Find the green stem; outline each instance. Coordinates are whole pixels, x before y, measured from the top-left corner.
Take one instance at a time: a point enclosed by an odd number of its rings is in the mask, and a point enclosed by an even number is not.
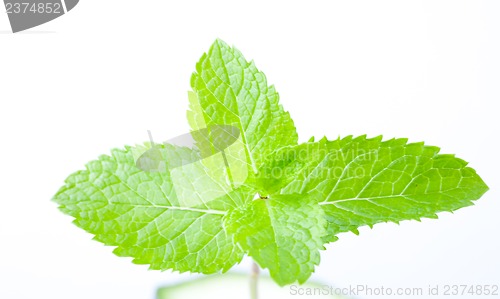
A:
[[[254,262],[253,261],[252,268],[250,279],[250,298],[253,299],[258,299],[258,282],[259,270],[259,266]]]

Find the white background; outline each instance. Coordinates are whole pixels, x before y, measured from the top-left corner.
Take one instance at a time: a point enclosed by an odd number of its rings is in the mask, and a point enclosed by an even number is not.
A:
[[[500,284],[500,240],[499,162],[500,38],[500,1],[179,1],[83,0],[71,12],[54,21],[20,34],[11,34],[6,14],[0,14],[0,298],[153,298],[156,286],[188,278],[188,274],[148,271],[146,266],[133,265],[129,259],[113,256],[111,248],[90,240],[91,236],[70,223],[71,218],[62,214],[50,200],[68,175],[99,155],[108,153],[111,148],[146,141],[149,129],[159,141],[188,131],[185,115],[190,76],[198,59],[217,37],[237,46],[248,59],[254,59],[281,94],[281,102],[293,117],[302,142],[310,137],[357,135],[403,137],[441,147],[443,153],[454,153],[470,162],[491,188],[475,206],[439,215],[441,219],[376,225],[373,229],[363,228],[360,235],[344,234],[322,254],[322,262],[311,279],[341,287],[359,284],[390,287],[426,287],[430,284]],[[250,263],[246,259],[236,270],[247,271]]]

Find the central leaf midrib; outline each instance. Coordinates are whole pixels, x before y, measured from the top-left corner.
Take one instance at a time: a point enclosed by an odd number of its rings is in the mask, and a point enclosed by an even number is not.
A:
[[[131,206],[135,208],[135,207],[150,208],[156,208],[174,210],[186,211],[204,213],[209,214],[213,214],[226,215],[227,211],[216,210],[212,209],[202,209],[187,207],[178,206],[156,205],[157,204],[147,205],[135,204],[120,202],[113,202],[112,204],[118,205],[116,204],[118,204]]]
[[[278,236],[277,236],[273,220],[273,216],[272,209],[271,210],[269,199],[266,199],[265,201],[265,205],[268,211],[269,218],[270,224],[270,228],[272,232],[272,235],[274,239],[274,242],[276,250],[276,261],[277,271],[280,272],[281,266],[278,252],[279,248],[278,240]]]
[[[214,71],[214,75],[225,85],[231,90],[235,93],[236,101],[235,101],[237,112],[235,113],[227,108],[227,111],[231,112],[236,118],[238,122],[241,133],[242,138],[245,148],[245,150],[250,160],[252,169],[255,174],[259,173],[258,172],[257,167],[255,163],[254,157],[253,157],[247,141],[246,131],[243,128],[243,124],[240,115],[239,107],[237,99],[239,95],[239,91],[237,94],[233,87],[229,84]],[[208,88],[208,84],[200,73],[199,77],[203,82],[205,84],[206,88],[218,103],[225,107],[225,104]],[[210,117],[203,108],[203,113],[205,117]],[[211,64],[209,60],[207,61]],[[227,70],[225,69],[227,75]],[[225,68],[225,64],[224,67]]]

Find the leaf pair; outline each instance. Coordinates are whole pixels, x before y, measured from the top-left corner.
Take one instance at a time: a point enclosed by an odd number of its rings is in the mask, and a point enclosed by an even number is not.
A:
[[[280,285],[306,281],[320,261],[319,252],[327,242],[335,241],[338,233],[350,231],[357,233],[357,227],[390,221],[396,222],[424,217],[435,218],[437,212],[455,210],[469,205],[489,189],[473,169],[466,167],[466,162],[451,155],[440,155],[437,148],[418,143],[409,144],[405,138],[382,141],[381,137],[369,139],[364,136],[332,140],[324,139],[298,144],[298,137],[292,120],[279,103],[279,97],[273,86],[269,86],[263,73],[257,70],[253,62],[247,62],[239,51],[217,40],[199,62],[190,82],[194,92],[189,93],[190,108],[188,120],[193,130],[194,149],[167,144],[138,146],[112,150],[111,156],[103,156],[87,164],[86,169],[72,174],[54,198],[63,212],[74,217],[76,225],[95,235],[95,239],[107,245],[116,246],[115,253],[120,256],[134,257],[134,263],[149,264],[151,269],[188,271],[208,274],[228,270],[248,253],[262,268],[268,268],[273,279]],[[235,128],[234,138],[222,148],[215,146],[222,135],[216,131],[220,128]],[[141,161],[166,161],[166,166],[152,171],[145,171]]]

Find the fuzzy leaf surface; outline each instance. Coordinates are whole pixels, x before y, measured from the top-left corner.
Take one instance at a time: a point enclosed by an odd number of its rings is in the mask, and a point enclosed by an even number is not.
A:
[[[345,138],[331,141],[324,139],[318,142],[311,142],[283,149],[273,159],[275,164],[281,164],[284,173],[294,174],[292,179],[286,175],[276,183],[283,185],[281,194],[306,194],[317,199],[318,204],[323,208],[328,222],[328,234],[327,241],[335,241],[337,233],[349,231],[357,232],[358,227],[366,225],[370,226],[382,222],[398,222],[404,220],[419,220],[424,217],[429,218],[437,218],[436,213],[455,210],[471,205],[487,191],[488,187],[472,168],[467,167],[467,162],[450,154],[439,154],[439,148],[418,143],[407,143],[407,139],[393,139],[385,141],[380,137],[369,139],[364,136],[354,138],[350,136]]]
[[[237,241],[243,250],[257,262],[261,267],[269,269],[271,277],[280,285],[286,285],[297,281],[301,284],[308,279],[314,270],[314,266],[319,264],[320,258],[319,250],[323,249],[323,243],[322,239],[325,234],[325,227],[326,223],[323,211],[316,201],[299,194],[273,195],[267,199],[256,199],[242,209],[236,209],[229,213],[225,222],[228,232],[234,233]]]
[[[210,201],[203,201],[203,194],[211,193],[212,186],[208,185],[198,190],[200,197],[181,199],[177,194],[169,171],[155,172],[146,172],[136,166],[132,146],[123,150],[115,148],[110,156],[104,155],[86,165],[86,169],[72,174],[66,179],[65,184],[54,197],[63,212],[74,217],[74,224],[94,235],[95,239],[107,245],[116,246],[115,253],[120,256],[133,257],[136,264],[149,264],[151,269],[186,271],[205,273],[212,273],[226,271],[241,260],[243,253],[235,243],[234,238],[223,229],[222,222],[224,215],[232,208],[242,205],[254,195],[242,188]],[[198,169],[192,168],[193,172],[189,173],[191,181],[195,181],[197,177],[201,178],[205,171],[201,164]],[[187,154],[180,150],[179,155]]]
[[[191,108],[193,112],[188,112],[188,118],[191,125],[200,123],[199,113],[197,111],[201,109],[206,125],[229,125],[236,126],[241,132],[242,138],[245,145],[250,171],[255,172],[269,153],[284,146],[297,144],[298,137],[292,119],[279,103],[279,96],[274,87],[268,85],[265,75],[257,69],[253,62],[248,62],[238,50],[229,46],[221,40],[217,40],[207,53],[203,55],[196,67],[196,71],[191,78],[191,85],[199,100],[199,109],[191,100]]]

